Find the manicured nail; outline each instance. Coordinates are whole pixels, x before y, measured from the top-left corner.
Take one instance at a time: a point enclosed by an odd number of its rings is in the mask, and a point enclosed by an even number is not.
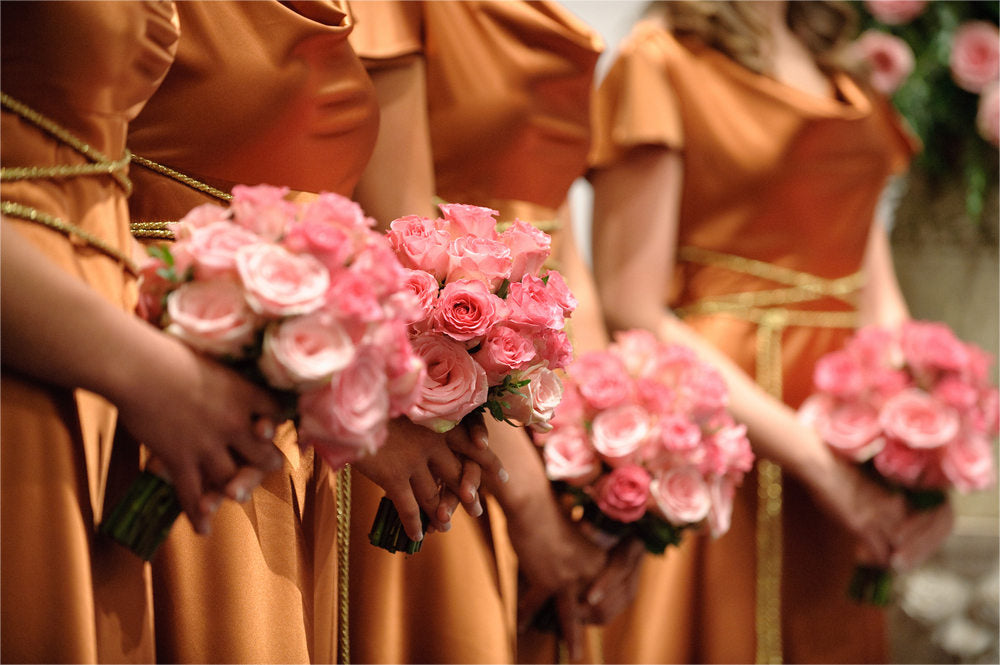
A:
[[[483,509],[481,504],[477,499],[472,507],[472,513],[473,517],[480,517],[483,513]]]
[[[234,500],[240,503],[244,503],[249,500],[250,496],[250,492],[247,488],[243,487],[237,487],[234,493]]]
[[[597,605],[603,598],[605,594],[602,588],[595,588],[590,590],[588,594],[587,599],[588,604],[592,605]]]
[[[221,505],[223,498],[220,496],[213,496],[209,501],[207,508],[208,512],[213,515],[217,512]]]
[[[505,469],[501,468],[497,475],[501,482],[506,484],[509,480],[509,474]]]

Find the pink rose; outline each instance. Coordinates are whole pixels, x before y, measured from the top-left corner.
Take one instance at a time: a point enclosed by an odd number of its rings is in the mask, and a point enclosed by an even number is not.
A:
[[[979,391],[973,386],[953,375],[945,377],[932,388],[931,393],[934,398],[960,412],[967,412],[975,407],[979,399]]]
[[[908,389],[889,399],[883,407],[880,416],[880,422],[887,436],[904,442],[910,447],[920,449],[935,448],[946,444],[958,434],[960,423],[957,413],[951,408],[937,401],[927,394],[917,389]]]
[[[373,322],[382,318],[382,309],[374,289],[374,283],[365,277],[350,270],[343,270],[334,274],[329,281],[326,298],[329,307],[341,317],[363,322]]]
[[[565,322],[565,312],[541,279],[527,274],[521,281],[511,283],[506,301],[510,310],[509,316],[511,321],[523,325],[560,330],[564,328]]]
[[[230,222],[232,218],[232,213],[230,209],[216,204],[203,204],[192,209],[177,223],[171,225],[176,241],[186,241],[195,229],[204,227],[217,222]]]
[[[400,263],[385,237],[376,233],[362,230],[360,246],[349,270],[369,283],[377,299],[381,300],[398,292],[406,278],[407,270]]]
[[[527,275],[536,276],[548,258],[551,250],[551,238],[542,231],[523,221],[518,220],[501,234],[500,239],[511,250],[512,266],[510,278],[512,282],[519,282]]]
[[[613,352],[621,358],[629,374],[633,376],[639,376],[642,371],[649,366],[659,351],[660,342],[650,331],[643,329],[631,329],[631,330],[616,332],[614,336],[614,342],[611,348]]]
[[[659,441],[667,451],[678,452],[684,452],[694,450],[701,443],[702,435],[700,427],[682,414],[671,414],[660,418],[658,425],[659,431]]]
[[[845,350],[857,358],[860,365],[869,370],[873,370],[881,368],[897,368],[902,365],[903,359],[893,332],[883,327],[871,325],[858,329],[845,345]]]
[[[873,88],[886,96],[891,96],[913,72],[915,61],[913,51],[905,41],[898,37],[879,30],[868,30],[861,35],[853,46],[859,56],[870,67],[870,81]]]
[[[906,362],[917,375],[940,370],[957,372],[962,370],[968,362],[968,352],[964,343],[956,337],[951,329],[945,324],[936,322],[916,321],[908,321],[900,327],[900,345]]]
[[[418,402],[408,412],[409,418],[414,422],[440,433],[450,430],[466,415],[486,402],[488,389],[485,370],[468,354],[464,344],[435,333],[426,333],[417,336],[412,342],[414,351],[424,362],[427,368]]]
[[[269,241],[274,241],[283,236],[287,226],[295,220],[297,213],[297,206],[284,198],[290,191],[287,187],[275,187],[267,185],[258,185],[254,186],[236,185],[232,190],[233,197],[230,204],[234,222]]]
[[[230,222],[222,221],[192,229],[188,240],[184,241],[183,245],[194,262],[194,274],[196,279],[203,280],[227,274],[236,274],[236,252],[244,247],[261,243],[261,238],[251,231]]]
[[[504,395],[502,399],[507,405],[503,407],[504,416],[515,422],[540,432],[545,432],[552,429],[550,421],[562,398],[563,392],[562,383],[554,372],[540,364],[527,369],[515,371],[512,376],[515,381],[528,380],[528,384],[519,388],[519,393]]]
[[[547,477],[551,480],[564,481],[576,487],[581,487],[596,479],[600,472],[600,463],[594,450],[588,443],[585,430],[580,427],[565,427],[554,429],[544,442],[543,453]]]
[[[387,388],[390,399],[390,417],[394,418],[406,414],[418,399],[422,391],[426,369],[423,361],[413,350],[405,323],[397,320],[383,322],[377,326],[367,345],[381,354],[385,361],[385,371],[387,379]]]
[[[314,256],[293,254],[281,246],[270,244],[258,244],[241,247],[236,254],[236,267],[245,288],[247,301],[254,310],[262,315],[277,317],[309,313],[324,305],[331,278],[325,266]]]
[[[319,387],[352,362],[355,356],[355,348],[349,335],[331,313],[317,312],[304,316],[291,318],[270,324],[265,331],[262,351],[258,364],[269,384],[276,388],[303,391]]]
[[[490,385],[496,385],[502,382],[504,376],[508,375],[513,370],[525,367],[536,358],[535,348],[532,340],[514,329],[504,325],[498,325],[491,329],[484,339],[479,350],[473,355],[486,372]]]
[[[166,294],[178,285],[164,274],[170,267],[162,259],[149,256],[139,265],[139,295],[136,310],[139,316],[153,324],[158,325],[163,314]],[[181,279],[190,267],[192,260],[183,245],[176,243],[169,247],[173,261],[173,272]]]
[[[711,505],[708,515],[708,523],[712,537],[717,538],[727,533],[731,525],[731,521],[736,484],[729,476],[720,476],[712,479],[709,483],[709,493],[711,501]]]
[[[703,363],[693,365],[684,373],[676,389],[683,402],[697,420],[709,418],[718,411],[724,409],[728,403],[728,389],[721,375],[713,368]]]
[[[888,25],[898,25],[907,23],[921,14],[927,5],[927,0],[865,0],[864,4],[866,8],[877,20]]]
[[[636,465],[624,465],[616,468],[599,480],[595,489],[598,508],[608,517],[623,523],[635,522],[645,514],[648,501],[650,485],[650,476],[646,470]]]
[[[898,440],[889,439],[885,446],[873,459],[877,471],[886,478],[907,487],[919,487],[922,479],[932,462],[937,450],[915,449]]]
[[[441,204],[439,206],[445,220],[449,223],[451,236],[456,237],[471,235],[475,237],[493,239],[497,238],[496,227],[496,218],[498,211],[483,207],[463,204]]]
[[[578,305],[577,299],[571,292],[562,275],[558,271],[551,270],[546,273],[545,280],[548,291],[563,310],[564,316],[569,317]]]
[[[639,406],[627,404],[602,411],[596,415],[592,423],[592,442],[599,455],[612,466],[619,466],[635,461],[641,448],[651,433],[652,424],[648,413]]]
[[[300,424],[298,430],[301,446],[312,445],[323,459],[335,469],[363,455],[374,453],[386,441],[389,400],[382,360],[377,350],[363,349],[358,352],[353,363],[322,388],[304,393],[299,400]]]
[[[640,368],[639,376],[646,378],[653,378],[675,388],[680,392],[689,375],[693,371],[697,371],[701,363],[693,350],[686,346],[678,344],[659,344],[655,351],[651,362],[647,362],[644,367]]]
[[[746,433],[747,429],[745,424],[730,423],[722,426],[710,436],[705,438],[705,455],[702,464],[704,470],[715,476],[726,476],[736,479],[741,479],[743,475],[752,469],[755,457]]]
[[[569,338],[565,331],[561,330],[545,329],[539,332],[534,330],[529,333],[533,338],[536,354],[542,360],[552,369],[558,369],[566,367],[573,362],[573,348]]]
[[[1000,146],[1000,85],[994,83],[986,87],[982,92],[979,99],[976,120],[977,131],[983,139],[995,146]]]
[[[1000,394],[995,387],[982,390],[977,408],[973,410],[970,419],[970,424],[975,431],[991,437],[996,437],[1000,428]]]
[[[346,229],[357,230],[368,229],[375,226],[376,222],[373,218],[366,216],[360,205],[348,198],[331,192],[323,192],[303,208],[301,215],[302,222],[312,224],[321,224],[331,226],[340,226]]]
[[[510,250],[500,242],[489,238],[469,236],[461,236],[452,241],[447,250],[451,261],[446,281],[451,282],[464,279],[486,282],[490,291],[495,292],[505,279],[509,279],[511,268]]]
[[[387,236],[400,261],[405,267],[422,270],[431,273],[439,282],[445,279],[449,266],[449,257],[447,250],[452,238],[437,220],[411,215],[391,221]]]
[[[471,280],[460,280],[446,284],[441,291],[431,316],[433,329],[446,334],[456,340],[464,342],[481,338],[505,318],[506,308],[503,300],[492,293],[484,283]]]
[[[948,480],[959,492],[967,492],[989,488],[995,481],[995,475],[991,442],[986,437],[975,435],[967,437],[960,437],[944,448],[941,459],[941,469]]]
[[[668,415],[676,412],[677,396],[673,389],[654,379],[648,378],[639,378],[634,383],[636,402],[648,411],[655,414]]]
[[[406,322],[411,323],[429,317],[438,297],[439,289],[438,281],[429,273],[421,270],[409,270],[404,277],[402,288],[414,295],[416,300],[417,306],[413,313],[412,319]]]
[[[169,322],[165,330],[194,348],[219,357],[243,357],[247,348],[253,344],[257,326],[257,319],[247,305],[243,289],[232,281],[220,279],[208,281],[194,281],[183,284],[168,295],[166,308]]]
[[[861,402],[839,403],[825,395],[813,395],[804,402],[799,410],[799,416],[802,421],[813,427],[819,436],[839,454],[853,461],[862,462],[869,460],[883,448],[886,443],[881,436],[882,429],[879,418],[879,412],[869,404]]]
[[[958,86],[967,91],[980,94],[988,85],[995,83],[1000,75],[1000,31],[995,24],[985,21],[966,21],[954,33],[949,61],[952,76]]]
[[[631,396],[632,382],[619,358],[600,352],[591,352],[580,356],[567,370],[577,383],[582,397],[590,407],[601,410],[621,404]]]
[[[585,416],[584,404],[574,380],[563,375],[563,396],[550,423],[558,427],[568,427],[579,426],[583,423]]]
[[[817,389],[836,397],[848,399],[859,396],[864,388],[864,381],[863,368],[858,362],[855,356],[845,351],[834,351],[823,356],[816,364],[814,368],[814,382]]]
[[[708,515],[712,505],[708,485],[698,471],[692,467],[682,467],[657,474],[651,481],[649,489],[655,504],[666,520],[675,526],[682,526],[699,523]]]
[[[322,261],[331,272],[346,265],[353,254],[353,241],[349,233],[342,227],[327,223],[313,220],[304,220],[290,226],[286,235],[283,239],[283,244],[291,251],[295,253],[309,253],[314,255]]]

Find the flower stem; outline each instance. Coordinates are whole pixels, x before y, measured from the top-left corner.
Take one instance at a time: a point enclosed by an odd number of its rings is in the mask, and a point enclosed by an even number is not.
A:
[[[383,548],[391,553],[402,551],[408,554],[414,554],[420,550],[423,541],[413,541],[406,534],[394,504],[386,497],[382,497],[369,535],[369,540],[374,546]],[[421,509],[420,513],[422,528],[425,532],[430,519]]]
[[[110,537],[145,560],[150,560],[167,536],[181,509],[174,490],[170,484],[158,476],[144,470],[129,488],[126,494],[116,505],[109,516],[103,520],[99,528],[100,533]]]
[[[875,566],[863,566],[859,565],[856,568],[848,589],[849,596],[857,602],[883,607],[890,603],[892,594],[892,576],[889,570]]]

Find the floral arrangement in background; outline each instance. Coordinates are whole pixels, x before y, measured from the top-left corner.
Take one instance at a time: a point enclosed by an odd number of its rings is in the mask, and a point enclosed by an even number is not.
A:
[[[582,354],[568,369],[564,397],[551,421],[552,431],[534,436],[556,494],[564,498],[598,544],[609,547],[626,538],[639,538],[648,551],[659,554],[679,542],[683,530],[706,524],[715,538],[729,531],[734,493],[754,459],[744,425],[736,424],[727,410],[728,390],[720,374],[684,346],[663,344],[646,330],[632,330],[616,334],[614,342],[605,350]]]
[[[992,447],[1000,425],[1000,396],[989,380],[993,357],[977,346],[959,340],[948,326],[939,322],[908,321],[896,331],[870,325],[855,332],[842,349],[828,353],[818,361],[813,372],[816,391],[800,407],[799,414],[839,456],[857,463],[892,490],[901,491],[914,509],[930,509],[946,501],[946,491],[970,492],[991,487],[997,479]],[[890,599],[890,579],[886,570],[859,568],[850,592],[856,599],[885,605]]]
[[[936,180],[959,176],[965,185],[967,214],[976,222],[981,218],[986,191],[997,180],[997,147],[1000,142],[1000,31],[998,27],[999,3],[985,1],[866,0],[855,2],[861,17],[862,34],[855,43],[856,53],[869,67],[873,86],[888,95],[922,142],[924,148],[914,164]]]

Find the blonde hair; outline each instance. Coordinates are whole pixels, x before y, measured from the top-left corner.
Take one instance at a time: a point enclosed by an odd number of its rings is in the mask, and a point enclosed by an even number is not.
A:
[[[693,35],[709,46],[720,51],[749,69],[759,73],[769,73],[771,67],[761,48],[762,41],[766,39],[768,31],[758,12],[753,9],[753,3],[742,0],[661,0],[649,3],[646,14],[662,16],[676,35]],[[787,2],[786,20],[790,29],[812,54],[818,66],[825,70],[850,68],[849,63],[843,56],[843,48],[855,35],[857,28],[857,15],[847,2],[832,0],[797,0]]]

